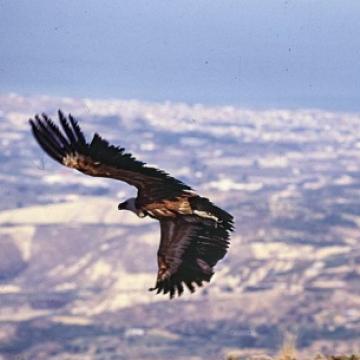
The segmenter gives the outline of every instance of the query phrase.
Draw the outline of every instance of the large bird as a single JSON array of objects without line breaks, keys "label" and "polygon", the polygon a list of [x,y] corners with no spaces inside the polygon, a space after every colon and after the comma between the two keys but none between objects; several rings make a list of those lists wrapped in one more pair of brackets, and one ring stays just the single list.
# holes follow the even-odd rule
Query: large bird
[{"label": "large bird", "polygon": [[111,145],[96,133],[90,143],[87,142],[78,124],[70,114],[67,119],[60,110],[58,114],[61,127],[59,127],[45,114],[29,119],[34,137],[45,152],[57,162],[91,176],[111,178],[125,182],[138,188],[137,198],[131,198],[117,205],[119,210],[130,210],[140,217],[148,216],[160,221],[161,239],[157,255],[158,263],[158,272],[155,287],[148,290],[155,290],[159,293],[169,294],[172,299],[176,293],[181,296],[186,286],[193,293],[197,284],[200,288],[204,282],[209,282],[213,274],[213,268],[218,261],[223,258],[229,245],[230,233],[233,229],[233,217],[227,212],[214,205],[210,200],[197,194],[188,186],[161,170],[151,167],[136,159],[122,148]]}]

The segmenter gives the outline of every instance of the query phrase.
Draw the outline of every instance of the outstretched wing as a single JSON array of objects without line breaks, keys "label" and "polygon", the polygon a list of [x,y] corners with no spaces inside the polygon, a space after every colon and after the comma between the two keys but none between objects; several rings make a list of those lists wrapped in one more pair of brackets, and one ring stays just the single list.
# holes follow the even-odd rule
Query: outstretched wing
[{"label": "outstretched wing", "polygon": [[88,175],[100,177],[107,177],[123,181],[138,188],[139,192],[139,200],[144,204],[167,198],[168,199],[174,198],[180,195],[186,190],[191,190],[191,188],[180,181],[172,177],[163,171],[152,167],[147,167],[145,163],[137,160],[130,154],[125,152],[124,148],[116,147],[111,145],[97,134],[94,135],[91,143],[87,143],[85,138],[78,124],[70,114],[68,120],[60,110],[59,113],[59,121],[62,127],[58,127],[47,115],[43,114],[42,117],[36,115],[34,120],[30,119],[33,134],[39,144],[47,154],[60,163],[71,168],[75,169]]},{"label": "outstretched wing", "polygon": [[195,292],[195,285],[201,287],[204,282],[209,282],[213,274],[213,268],[219,260],[223,258],[229,245],[229,236],[232,229],[232,216],[226,213],[230,218],[216,224],[212,219],[205,219],[195,216],[180,216],[176,218],[160,220],[161,232],[161,237],[160,246],[158,252],[158,264],[159,268],[156,286],[149,290],[155,290],[159,293],[169,294],[172,299],[176,293],[180,296],[183,293],[185,285],[191,292]]}]

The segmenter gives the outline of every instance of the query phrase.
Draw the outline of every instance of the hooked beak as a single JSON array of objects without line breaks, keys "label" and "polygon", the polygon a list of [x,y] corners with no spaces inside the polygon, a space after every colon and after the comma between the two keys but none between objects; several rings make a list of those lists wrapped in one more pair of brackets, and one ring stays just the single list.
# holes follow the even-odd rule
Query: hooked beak
[{"label": "hooked beak", "polygon": [[126,206],[127,202],[126,201],[121,203],[118,205],[118,210],[122,210],[126,209]]}]

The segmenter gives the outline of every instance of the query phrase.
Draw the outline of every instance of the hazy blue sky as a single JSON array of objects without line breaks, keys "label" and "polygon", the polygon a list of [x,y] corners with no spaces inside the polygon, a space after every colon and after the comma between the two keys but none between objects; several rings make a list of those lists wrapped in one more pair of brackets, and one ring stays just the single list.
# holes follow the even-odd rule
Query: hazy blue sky
[{"label": "hazy blue sky", "polygon": [[164,1],[108,0],[0,0],[0,92],[14,91],[23,94],[42,94],[105,98],[110,97],[136,98],[146,100],[167,100],[221,104],[248,105],[258,107],[274,106],[317,107],[339,109],[360,110],[360,1],[332,0],[246,0],[229,1],[202,0]]}]

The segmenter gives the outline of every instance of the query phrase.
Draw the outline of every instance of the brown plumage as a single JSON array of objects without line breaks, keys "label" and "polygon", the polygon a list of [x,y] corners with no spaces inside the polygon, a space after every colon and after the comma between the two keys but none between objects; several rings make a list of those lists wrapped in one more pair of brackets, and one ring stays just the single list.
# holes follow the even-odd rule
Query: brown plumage
[{"label": "brown plumage", "polygon": [[195,289],[195,285],[201,287],[204,282],[209,282],[213,274],[213,268],[219,260],[223,258],[228,248],[230,233],[233,229],[233,218],[230,214],[211,203],[208,199],[198,195],[188,186],[159,169],[148,167],[121,148],[113,146],[96,134],[90,143],[86,142],[85,138],[74,118],[70,114],[68,119],[59,111],[60,128],[56,125],[44,113],[41,117],[36,115],[30,122],[33,134],[39,144],[47,154],[60,163],[91,176],[112,178],[123,181],[137,188],[138,192],[137,198],[129,199],[119,205],[119,210],[126,209],[134,212],[140,217],[149,216],[160,221],[161,237],[158,253],[158,274],[155,288],[149,289],[158,292],[169,293],[171,299],[176,293],[181,296],[186,286],[192,293]]}]

